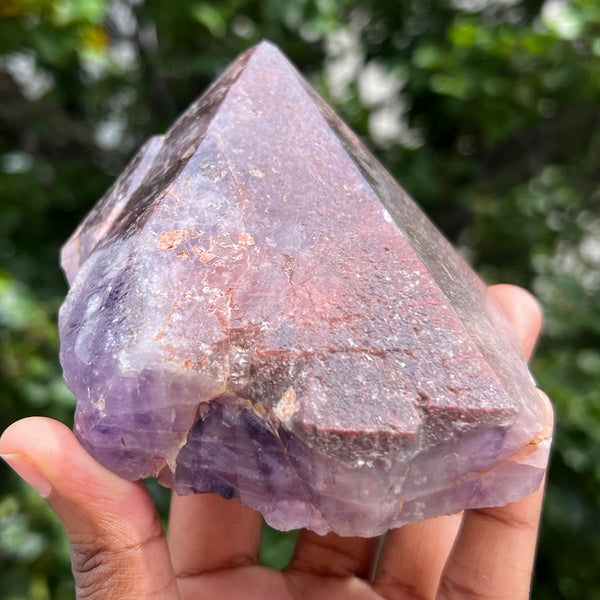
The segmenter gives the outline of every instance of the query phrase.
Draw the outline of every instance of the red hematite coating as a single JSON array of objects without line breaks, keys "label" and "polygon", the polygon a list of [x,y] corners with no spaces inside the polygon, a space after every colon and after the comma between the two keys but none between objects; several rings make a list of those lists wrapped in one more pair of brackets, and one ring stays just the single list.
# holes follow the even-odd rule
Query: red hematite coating
[{"label": "red hematite coating", "polygon": [[543,473],[549,444],[549,421],[507,322],[476,276],[388,174],[274,46],[264,42],[245,54],[161,137],[151,138],[65,246],[62,262],[72,287],[61,311],[62,360],[67,382],[78,398],[75,429],[82,442],[104,465],[131,479],[153,475],[181,493],[216,491],[261,511],[272,525],[284,529],[303,527],[349,535],[376,535],[393,526],[470,507],[503,504],[536,490]]}]

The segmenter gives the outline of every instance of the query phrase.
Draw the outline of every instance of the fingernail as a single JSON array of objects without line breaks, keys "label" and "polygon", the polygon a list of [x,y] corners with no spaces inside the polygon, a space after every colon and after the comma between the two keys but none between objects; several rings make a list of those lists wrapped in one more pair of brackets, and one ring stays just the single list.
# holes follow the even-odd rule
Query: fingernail
[{"label": "fingernail", "polygon": [[51,483],[32,466],[25,457],[19,454],[5,454],[0,456],[20,477],[32,487],[44,498],[48,497],[52,489]]}]

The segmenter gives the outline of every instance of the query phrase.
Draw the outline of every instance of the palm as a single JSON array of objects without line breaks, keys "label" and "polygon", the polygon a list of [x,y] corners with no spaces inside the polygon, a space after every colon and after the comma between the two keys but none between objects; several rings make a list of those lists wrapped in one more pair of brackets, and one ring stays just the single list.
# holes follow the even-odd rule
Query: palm
[{"label": "palm", "polygon": [[[284,572],[277,572],[257,565],[260,537],[261,516],[237,503],[210,496],[174,497],[171,514],[170,537],[171,554],[182,600],[225,598],[229,600],[295,600],[299,599],[390,600],[419,600],[439,598],[527,598],[541,497],[540,491],[522,501],[502,508],[488,509],[434,519],[392,531],[382,544],[380,539],[342,538],[334,534],[320,536],[308,531],[301,532],[290,564]],[[215,533],[218,528],[221,532],[221,539],[205,535]]]},{"label": "palm", "polygon": [[[392,532],[382,553],[378,574],[373,583],[373,564],[382,546],[379,539],[343,538],[333,534],[321,537],[309,532],[301,532],[295,554],[288,568],[282,573],[256,565],[256,553],[244,554],[251,547],[247,537],[227,537],[229,543],[210,548],[203,537],[187,536],[183,544],[177,538],[185,520],[172,516],[171,537],[172,554],[179,579],[179,589],[183,600],[206,598],[294,600],[298,599],[371,600],[395,598],[422,598],[435,593],[441,570],[460,520],[459,516],[436,519]],[[224,501],[217,497],[174,498],[174,508],[180,509],[172,515],[193,514],[198,504],[204,504],[212,517],[219,511],[228,512],[232,531],[237,529],[233,523],[240,522],[260,524],[260,517],[238,504]],[[412,542],[425,555],[416,560],[408,554],[400,560],[395,551],[401,551]],[[413,588],[422,587],[426,595],[411,595]],[[195,518],[195,525],[189,522],[185,523],[188,527],[203,527]]]},{"label": "palm", "polygon": [[[447,600],[468,598],[522,600],[528,597],[543,489],[517,503],[498,508],[468,511],[461,515],[442,517],[391,531],[385,539],[343,538],[333,534],[322,537],[308,531],[301,532],[290,564],[283,573],[259,566],[262,518],[236,501],[227,501],[212,495],[173,497],[167,542],[154,505],[142,484],[124,481],[100,466],[81,447],[69,429],[50,419],[32,418],[15,423],[1,436],[0,453],[24,478],[41,491],[63,523],[72,548],[71,557],[79,599],[234,600],[294,600],[298,599],[357,600]],[[527,358],[531,354],[540,326],[539,308],[525,292],[507,285],[490,289],[512,320]]]},{"label": "palm", "polygon": [[[192,578],[188,581],[180,583],[180,587],[182,600],[197,600],[201,598],[243,598],[247,600],[264,600],[268,598],[275,600],[323,599],[334,600],[383,600],[384,596],[380,595],[373,586],[358,577],[350,576],[336,578],[302,573],[292,574],[276,572],[263,567],[254,566],[252,567],[240,567],[221,572],[209,578],[209,583],[201,576]],[[226,590],[225,595],[220,595]]]}]

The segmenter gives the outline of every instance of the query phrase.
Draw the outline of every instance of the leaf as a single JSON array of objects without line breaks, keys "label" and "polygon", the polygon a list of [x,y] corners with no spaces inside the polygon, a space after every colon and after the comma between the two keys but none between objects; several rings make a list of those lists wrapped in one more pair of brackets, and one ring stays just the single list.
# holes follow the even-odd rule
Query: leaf
[{"label": "leaf", "polygon": [[207,28],[210,33],[215,37],[222,38],[225,34],[227,30],[227,23],[223,15],[217,8],[210,4],[206,3],[198,3],[192,7],[191,14],[195,20]]}]

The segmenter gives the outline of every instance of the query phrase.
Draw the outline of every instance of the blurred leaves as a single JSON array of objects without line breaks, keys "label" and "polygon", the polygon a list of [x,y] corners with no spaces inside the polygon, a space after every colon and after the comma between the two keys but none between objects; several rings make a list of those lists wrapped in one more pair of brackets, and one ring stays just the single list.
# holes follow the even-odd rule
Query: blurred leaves
[{"label": "blurred leaves", "polygon": [[[3,0],[0,7],[0,427],[29,414],[45,414],[70,423],[74,400],[62,382],[55,319],[66,286],[57,265],[60,246],[147,136],[164,131],[178,114],[244,49],[266,37],[278,44],[354,128],[489,282],[508,281],[533,289],[545,308],[546,330],[531,368],[556,405],[556,434],[533,598],[600,599],[600,584],[594,557],[600,556],[600,266],[600,4],[596,1],[408,0],[399,4],[376,0],[230,0],[214,1],[44,0]],[[0,490],[0,599],[71,598],[73,594],[65,538],[42,501],[3,467]],[[286,563],[294,537],[265,529],[263,563],[278,568]],[[149,484],[164,513],[165,495]]]},{"label": "blurred leaves", "polygon": [[278,531],[266,525],[263,527],[262,540],[262,544],[260,560],[261,565],[276,569],[282,569],[287,566],[292,556],[297,536],[296,532],[287,533]]}]

